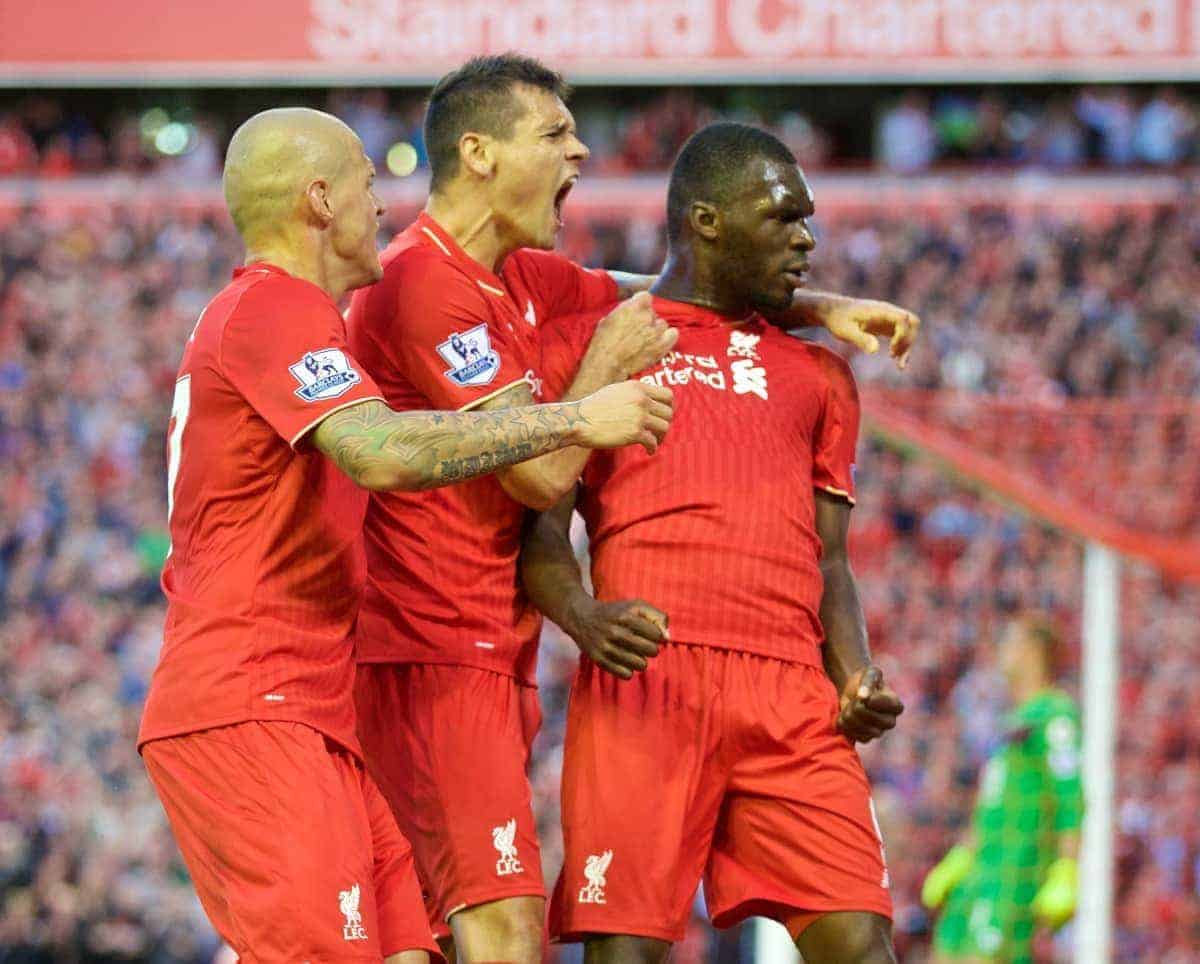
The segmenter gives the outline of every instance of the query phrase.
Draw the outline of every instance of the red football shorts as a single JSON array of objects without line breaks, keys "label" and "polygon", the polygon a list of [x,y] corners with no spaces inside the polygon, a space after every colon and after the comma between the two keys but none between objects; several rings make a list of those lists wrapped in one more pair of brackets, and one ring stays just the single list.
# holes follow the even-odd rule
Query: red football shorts
[{"label": "red football shorts", "polygon": [[531,745],[541,723],[537,690],[506,675],[472,667],[431,664],[359,664],[355,690],[360,741],[370,770],[414,850],[432,930],[439,938],[450,935],[449,918],[455,911],[503,898],[546,895],[527,773]]},{"label": "red football shorts", "polygon": [[270,721],[242,723],[154,741],[143,746],[143,757],[207,915],[244,964],[373,961],[404,950],[424,949],[441,959],[423,910],[412,853],[378,790],[354,756],[313,729],[300,723]]},{"label": "red football shorts", "polygon": [[570,694],[561,797],[566,860],[550,905],[550,931],[553,939],[571,941],[593,932],[642,936],[675,942],[683,936],[698,883],[702,880],[709,914],[716,927],[729,927],[754,914],[784,922],[794,938],[821,914],[833,911],[866,911],[892,917],[887,872],[865,772],[850,741],[835,729],[839,703],[835,689],[820,667],[769,659],[741,652],[677,644],[664,646],[645,672],[623,682],[584,659]]}]

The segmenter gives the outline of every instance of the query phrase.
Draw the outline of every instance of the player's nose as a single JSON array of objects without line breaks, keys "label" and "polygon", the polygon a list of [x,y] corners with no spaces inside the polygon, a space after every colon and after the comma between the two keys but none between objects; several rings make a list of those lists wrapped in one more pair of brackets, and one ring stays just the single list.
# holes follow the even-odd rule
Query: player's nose
[{"label": "player's nose", "polygon": [[577,135],[572,134],[568,142],[567,149],[567,159],[580,162],[586,161],[590,156],[590,150]]},{"label": "player's nose", "polygon": [[790,246],[797,250],[806,251],[810,251],[814,249],[816,245],[815,237],[811,229],[807,223],[801,221],[796,225],[794,230],[790,239]]}]

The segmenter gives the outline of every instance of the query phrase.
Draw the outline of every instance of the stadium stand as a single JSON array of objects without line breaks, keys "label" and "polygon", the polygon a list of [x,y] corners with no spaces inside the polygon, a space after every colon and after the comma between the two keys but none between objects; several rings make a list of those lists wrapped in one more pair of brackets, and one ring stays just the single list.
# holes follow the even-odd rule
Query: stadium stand
[{"label": "stadium stand", "polygon": [[[1003,168],[1030,166],[1056,171],[1089,168],[1173,168],[1196,160],[1200,149],[1200,108],[1195,93],[1168,88],[1113,87],[1062,89],[1052,95],[1015,92],[946,91],[934,96],[918,91],[882,93],[862,106],[875,121],[873,141],[869,125],[847,127],[844,105],[817,98],[790,97],[783,102],[765,92],[740,90],[734,96],[706,89],[630,89],[620,92],[582,88],[572,102],[581,134],[592,150],[591,173],[616,175],[665,171],[686,137],[719,114],[769,128],[790,146],[805,169],[870,165],[905,174],[963,165]],[[138,113],[109,103],[100,108],[96,94],[72,96],[42,94],[0,97],[0,176],[36,174],[49,179],[108,171],[206,176],[218,173],[224,146],[239,120],[219,100],[194,106],[195,93],[162,97],[172,108],[150,107]],[[260,103],[298,102],[331,110],[360,132],[369,155],[383,171],[392,144],[412,144],[418,166],[427,166],[421,136],[422,100],[415,92],[374,90],[340,90],[329,95],[261,92]]]}]

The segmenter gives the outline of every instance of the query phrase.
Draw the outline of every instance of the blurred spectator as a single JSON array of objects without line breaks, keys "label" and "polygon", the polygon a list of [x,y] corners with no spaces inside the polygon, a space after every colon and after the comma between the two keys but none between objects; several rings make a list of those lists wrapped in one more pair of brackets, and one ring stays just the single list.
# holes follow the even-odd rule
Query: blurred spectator
[{"label": "blurred spectator", "polygon": [[1193,105],[1184,102],[1173,88],[1163,88],[1155,93],[1138,114],[1133,139],[1135,154],[1139,160],[1157,166],[1171,166],[1183,161],[1193,146],[1197,123],[1196,111]]},{"label": "blurred spectator", "polygon": [[927,98],[922,94],[910,91],[900,103],[886,112],[879,125],[877,155],[885,169],[900,173],[915,173],[926,170],[935,160],[937,143],[936,132],[931,118]]},{"label": "blurred spectator", "polygon": [[1086,158],[1084,132],[1068,102],[1061,98],[1055,98],[1048,105],[1045,113],[1036,124],[1030,137],[1028,156],[1033,163],[1056,169],[1068,169],[1079,166]]},{"label": "blurred spectator", "polygon": [[1133,162],[1135,156],[1133,145],[1136,112],[1131,93],[1124,87],[1086,89],[1080,93],[1076,103],[1076,113],[1090,134],[1089,154],[1107,166],[1122,167]]},{"label": "blurred spectator", "polygon": [[331,98],[330,111],[345,121],[359,136],[363,143],[365,154],[381,169],[385,169],[388,150],[397,139],[401,128],[400,120],[389,110],[388,97],[385,91],[378,89],[356,92],[338,92]]}]

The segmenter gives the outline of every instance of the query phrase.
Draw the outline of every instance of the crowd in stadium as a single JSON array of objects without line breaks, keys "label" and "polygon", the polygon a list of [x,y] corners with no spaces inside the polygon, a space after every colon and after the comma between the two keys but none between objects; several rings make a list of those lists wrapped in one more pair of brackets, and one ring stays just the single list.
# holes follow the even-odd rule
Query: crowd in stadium
[{"label": "crowd in stadium", "polygon": [[[160,641],[163,611],[156,578],[165,554],[163,436],[181,344],[203,305],[226,279],[240,247],[223,218],[189,210],[103,208],[54,220],[31,208],[4,220],[0,232],[0,564],[0,962],[209,962],[217,945],[190,887],[133,745],[142,701]],[[1183,197],[1149,219],[1130,216],[1103,226],[1018,217],[1001,211],[959,211],[920,225],[893,213],[822,222],[814,284],[896,300],[924,315],[925,333],[903,378],[906,383],[1031,396],[1200,394],[1200,319],[1190,293],[1197,289],[1200,207]],[[992,642],[1005,616],[1029,605],[1057,614],[1077,639],[1080,567],[1076,546],[947,481],[932,468],[863,440],[853,552],[876,654],[909,708],[896,731],[865,752],[888,845],[896,907],[897,945],[907,960],[920,960],[930,923],[916,898],[922,876],[962,827],[980,764],[994,739],[1003,693],[992,664]],[[1200,745],[1187,722],[1200,716],[1193,620],[1200,597],[1135,566],[1127,577],[1121,700],[1117,922],[1121,959],[1183,962],[1200,942],[1200,817],[1191,803],[1200,795]],[[550,877],[557,857],[558,752],[574,648],[550,627],[540,671],[546,717],[533,772]],[[652,270],[663,253],[657,226],[572,223],[568,217],[567,246],[592,264]],[[897,378],[883,358],[857,357],[855,370],[864,382]],[[677,950],[676,960],[706,960],[704,931],[698,924],[695,937]],[[118,138],[99,152],[122,157]],[[913,100],[897,110],[926,110]]]},{"label": "crowd in stadium", "polygon": [[[581,89],[574,104],[581,135],[594,152],[589,171],[600,175],[665,171],[684,140],[716,114],[771,128],[793,150],[804,168],[818,169],[829,164],[870,164],[903,174],[966,163],[1003,168],[1026,164],[1056,171],[1089,167],[1172,168],[1200,157],[1200,108],[1193,94],[1185,95],[1173,88],[1081,88],[1046,100],[1005,93],[906,92],[876,108],[874,144],[862,144],[817,109],[753,97],[718,106],[708,94],[679,90],[638,98],[623,107]],[[37,95],[0,101],[0,176],[37,174],[46,178],[109,172],[197,177],[214,177],[236,119],[200,109],[159,107],[104,116],[56,96]],[[396,143],[412,144],[418,165],[425,165],[421,134],[422,101],[415,94],[370,90],[333,93],[322,105],[348,121],[361,136],[376,165],[386,171],[388,149]]]}]

